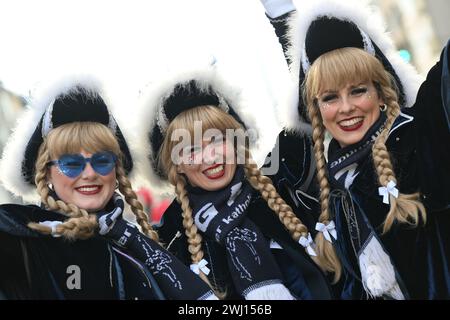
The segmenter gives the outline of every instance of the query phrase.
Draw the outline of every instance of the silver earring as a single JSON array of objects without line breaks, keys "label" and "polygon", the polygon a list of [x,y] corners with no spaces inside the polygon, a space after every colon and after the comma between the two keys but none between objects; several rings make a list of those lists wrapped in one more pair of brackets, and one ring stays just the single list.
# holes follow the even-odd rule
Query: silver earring
[{"label": "silver earring", "polygon": [[116,182],[115,189],[118,189],[119,187],[119,183],[117,179]]},{"label": "silver earring", "polygon": [[47,186],[50,190],[55,191],[53,189],[53,185],[50,183],[48,183]]},{"label": "silver earring", "polygon": [[381,112],[385,112],[387,109],[387,105],[386,104],[382,104],[384,105],[380,106],[380,110]]}]

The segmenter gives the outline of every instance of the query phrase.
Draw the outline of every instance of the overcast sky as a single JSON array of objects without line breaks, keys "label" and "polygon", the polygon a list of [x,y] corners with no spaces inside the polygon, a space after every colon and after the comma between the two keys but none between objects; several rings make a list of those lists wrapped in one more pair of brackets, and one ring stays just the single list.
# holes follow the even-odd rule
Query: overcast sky
[{"label": "overcast sky", "polygon": [[114,99],[126,108],[132,107],[141,91],[158,79],[159,75],[178,66],[214,59],[229,78],[243,86],[250,97],[255,97],[253,104],[258,121],[267,127],[264,153],[272,146],[279,126],[270,110],[283,96],[288,73],[282,52],[271,26],[265,16],[263,7],[258,0],[130,0],[124,1],[102,0],[7,0],[0,0],[1,7],[0,26],[1,33],[0,78],[6,88],[27,97],[49,81],[65,74],[76,73],[95,74],[114,95]]},{"label": "overcast sky", "polygon": [[[1,8],[0,28],[1,32],[0,79],[6,87],[25,95],[40,81],[45,81],[63,73],[78,72],[94,73],[121,87],[147,82],[160,72],[193,59],[207,59],[211,54],[219,59],[219,63],[226,64],[247,77],[248,71],[264,73],[285,67],[278,44],[265,15],[259,0],[162,0],[122,1],[78,0],[74,1],[56,0],[12,0],[8,1],[0,0]],[[256,74],[252,74],[251,78],[261,78]]]}]

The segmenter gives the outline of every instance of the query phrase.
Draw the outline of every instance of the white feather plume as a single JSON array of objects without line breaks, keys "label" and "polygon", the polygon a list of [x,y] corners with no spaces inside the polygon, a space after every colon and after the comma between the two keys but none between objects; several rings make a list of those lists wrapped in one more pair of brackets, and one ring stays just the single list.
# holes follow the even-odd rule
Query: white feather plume
[{"label": "white feather plume", "polygon": [[248,129],[253,129],[258,135],[262,132],[255,120],[254,108],[249,107],[249,103],[242,93],[241,89],[231,85],[231,81],[227,81],[216,69],[218,67],[208,64],[180,68],[167,73],[142,94],[141,101],[137,113],[129,120],[133,123],[134,133],[132,147],[131,147],[137,168],[136,173],[131,177],[134,184],[139,185],[143,178],[152,185],[163,189],[170,188],[167,181],[161,180],[154,171],[152,164],[149,159],[154,158],[149,141],[149,135],[150,131],[157,123],[157,116],[158,112],[162,107],[164,102],[173,92],[175,85],[195,79],[201,91],[207,91],[210,86],[213,92],[224,98],[246,125]]},{"label": "white feather plume", "polygon": [[43,86],[36,88],[33,94],[28,108],[21,117],[17,120],[16,125],[5,146],[2,157],[0,161],[0,183],[8,190],[16,196],[22,198],[25,202],[38,203],[40,199],[35,186],[26,181],[22,171],[22,164],[24,159],[26,147],[47,107],[52,103],[56,96],[69,92],[76,84],[80,84],[89,91],[100,93],[103,98],[109,107],[99,82],[93,77],[89,75],[73,75],[57,79],[47,86]]}]

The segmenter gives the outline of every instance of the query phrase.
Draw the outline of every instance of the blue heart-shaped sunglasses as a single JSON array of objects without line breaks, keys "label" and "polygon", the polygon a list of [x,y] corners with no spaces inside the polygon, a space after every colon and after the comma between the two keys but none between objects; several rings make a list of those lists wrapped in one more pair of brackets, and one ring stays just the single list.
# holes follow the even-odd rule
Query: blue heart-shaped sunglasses
[{"label": "blue heart-shaped sunglasses", "polygon": [[60,159],[49,161],[46,166],[57,165],[61,172],[65,175],[70,178],[75,178],[81,174],[85,168],[86,164],[90,163],[94,171],[100,175],[104,176],[110,173],[115,167],[118,158],[114,153],[109,151],[100,152],[93,154],[90,158],[86,158],[80,154],[66,154],[59,157]]}]

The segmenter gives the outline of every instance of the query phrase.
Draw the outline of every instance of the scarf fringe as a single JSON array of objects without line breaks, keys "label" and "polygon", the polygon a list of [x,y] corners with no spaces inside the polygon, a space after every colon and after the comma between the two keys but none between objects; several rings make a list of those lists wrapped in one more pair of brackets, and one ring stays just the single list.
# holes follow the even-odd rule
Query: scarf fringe
[{"label": "scarf fringe", "polygon": [[359,256],[359,262],[363,286],[368,295],[372,297],[377,297],[388,296],[396,300],[404,300],[405,298],[401,290],[395,277],[394,268],[389,257],[383,249],[378,241],[375,237],[372,237]]},{"label": "scarf fringe", "polygon": [[208,291],[206,294],[198,298],[198,300],[219,300],[219,298],[215,295],[213,291]]},{"label": "scarf fringe", "polygon": [[278,284],[263,285],[252,290],[248,292],[245,296],[245,300],[296,300],[289,291],[283,284],[277,283]]}]

